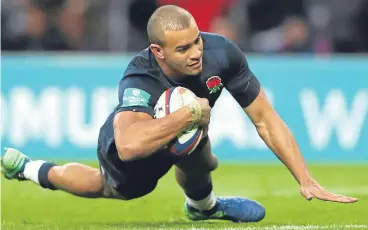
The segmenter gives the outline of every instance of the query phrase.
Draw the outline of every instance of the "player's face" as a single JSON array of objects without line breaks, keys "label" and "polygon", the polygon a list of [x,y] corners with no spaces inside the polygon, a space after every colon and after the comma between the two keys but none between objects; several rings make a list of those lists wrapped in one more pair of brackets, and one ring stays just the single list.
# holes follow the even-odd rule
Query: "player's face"
[{"label": "player's face", "polygon": [[165,37],[166,43],[163,49],[165,60],[171,70],[175,72],[180,75],[198,75],[202,70],[202,64],[203,44],[202,40],[200,36],[200,32],[196,24],[197,23],[193,23],[189,28],[179,31],[165,31]]}]

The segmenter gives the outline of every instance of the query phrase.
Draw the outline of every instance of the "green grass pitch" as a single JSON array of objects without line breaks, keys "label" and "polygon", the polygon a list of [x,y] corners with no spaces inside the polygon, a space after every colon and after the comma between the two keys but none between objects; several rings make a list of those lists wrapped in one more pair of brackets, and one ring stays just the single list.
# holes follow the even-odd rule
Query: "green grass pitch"
[{"label": "green grass pitch", "polygon": [[255,199],[263,204],[266,209],[266,218],[259,223],[251,224],[239,224],[221,221],[192,222],[185,219],[182,211],[184,198],[181,190],[175,181],[172,169],[162,180],[154,192],[143,198],[131,201],[110,200],[102,199],[86,199],[77,197],[58,191],[45,190],[29,182],[9,181],[2,179],[1,194],[1,229],[37,230],[48,229],[94,229],[98,230],[113,229],[368,229],[368,165],[328,165],[314,165],[310,167],[313,176],[325,187],[334,192],[339,192],[360,198],[359,203],[351,204],[345,204],[329,203],[315,200],[311,201],[304,200],[299,194],[299,187],[287,170],[281,164],[267,165],[247,165],[221,164],[219,168],[213,173],[215,192],[217,196],[226,195],[245,196]]}]

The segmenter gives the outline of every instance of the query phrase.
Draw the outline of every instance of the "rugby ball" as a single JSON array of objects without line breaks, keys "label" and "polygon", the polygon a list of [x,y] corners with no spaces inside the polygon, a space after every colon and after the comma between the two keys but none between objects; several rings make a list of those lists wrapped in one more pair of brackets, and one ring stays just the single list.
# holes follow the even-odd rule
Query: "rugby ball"
[{"label": "rugby ball", "polygon": [[[154,108],[154,115],[156,119],[162,118],[176,111],[182,107],[190,103],[195,100],[196,96],[193,92],[186,88],[182,87],[174,87],[168,89],[161,95],[156,104]],[[173,140],[170,142],[168,147],[170,152],[174,154],[179,155],[191,154],[196,148],[200,142],[202,138],[203,132],[201,127],[197,124],[193,124],[187,128]]]}]

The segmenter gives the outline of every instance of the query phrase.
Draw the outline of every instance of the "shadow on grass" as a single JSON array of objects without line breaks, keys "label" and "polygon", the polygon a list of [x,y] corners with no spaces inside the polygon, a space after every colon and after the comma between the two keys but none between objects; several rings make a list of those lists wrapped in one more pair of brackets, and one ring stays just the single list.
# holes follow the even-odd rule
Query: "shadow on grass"
[{"label": "shadow on grass", "polygon": [[160,222],[119,222],[97,223],[91,223],[91,225],[99,226],[104,227],[109,227],[117,229],[175,229],[209,229],[236,228],[243,229],[249,227],[253,227],[257,224],[253,223],[235,223],[227,221],[216,220],[206,221],[196,221],[192,222],[190,221],[176,220],[172,220],[174,221]]},{"label": "shadow on grass", "polygon": [[223,228],[241,229],[257,227],[257,224],[245,223],[234,223],[226,221],[217,220],[205,221],[195,221],[195,222],[180,220],[175,220],[164,222],[146,222],[142,221],[116,222],[104,222],[103,220],[99,222],[96,221],[92,222],[82,222],[84,223],[72,222],[59,224],[36,222],[32,222],[24,221],[21,223],[16,224],[6,223],[3,222],[2,225],[3,229],[16,230],[20,229],[25,230],[31,230],[35,229],[40,230],[58,230],[62,229],[71,230],[81,229],[86,230],[102,230],[139,229],[225,229]]}]

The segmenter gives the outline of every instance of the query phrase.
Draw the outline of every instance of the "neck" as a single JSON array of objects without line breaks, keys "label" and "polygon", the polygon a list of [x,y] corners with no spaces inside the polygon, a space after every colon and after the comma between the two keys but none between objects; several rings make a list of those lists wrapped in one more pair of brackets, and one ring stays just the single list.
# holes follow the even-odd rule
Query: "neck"
[{"label": "neck", "polygon": [[171,68],[162,60],[155,57],[156,61],[160,67],[165,76],[169,78],[174,81],[182,79],[185,76],[180,73],[179,73]]}]

